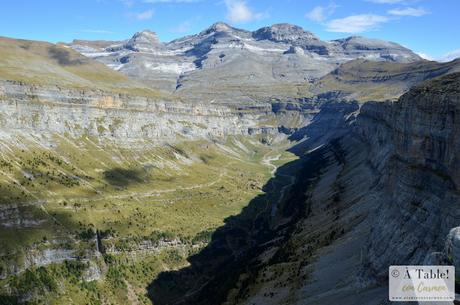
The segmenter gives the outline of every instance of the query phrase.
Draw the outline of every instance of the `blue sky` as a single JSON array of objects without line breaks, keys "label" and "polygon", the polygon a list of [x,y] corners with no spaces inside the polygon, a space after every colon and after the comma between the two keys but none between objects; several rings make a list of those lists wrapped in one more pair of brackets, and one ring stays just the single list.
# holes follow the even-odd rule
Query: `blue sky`
[{"label": "blue sky", "polygon": [[47,0],[3,0],[0,12],[0,36],[5,36],[55,42],[62,41],[70,41],[75,38],[89,39],[122,40],[143,29],[150,29],[156,32],[162,41],[168,41],[181,36],[198,32],[217,21],[223,21],[237,27],[252,30],[275,23],[287,22],[299,25],[317,35],[322,39],[335,39],[353,35],[357,35],[394,41],[432,58],[441,58],[450,52],[458,51],[460,57],[460,0],[338,0],[330,1],[308,0],[134,0],[81,0],[77,1]]}]

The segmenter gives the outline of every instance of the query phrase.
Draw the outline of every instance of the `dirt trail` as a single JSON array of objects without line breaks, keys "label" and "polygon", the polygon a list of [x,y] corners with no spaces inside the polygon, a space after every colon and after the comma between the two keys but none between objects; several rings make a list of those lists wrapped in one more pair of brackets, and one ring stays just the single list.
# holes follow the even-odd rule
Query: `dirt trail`
[{"label": "dirt trail", "polygon": [[[116,195],[103,195],[96,197],[80,197],[66,198],[65,201],[69,203],[77,202],[80,203],[94,202],[106,200],[120,199],[137,198],[142,198],[155,197],[164,194],[173,193],[179,191],[184,191],[210,187],[221,182],[223,177],[227,176],[227,171],[226,169],[221,172],[216,180],[206,183],[193,185],[184,187],[179,187],[168,189],[164,189],[147,192],[125,192],[124,194]],[[42,206],[45,204],[54,203],[58,203],[63,199],[59,198],[57,199],[39,199],[32,201],[28,201],[15,204],[21,206],[32,206],[37,205]],[[0,211],[3,209],[12,208],[9,206],[0,207]]]},{"label": "dirt trail", "polygon": [[[282,187],[279,193],[280,193],[278,200],[274,201],[271,206],[271,217],[277,216],[276,215],[278,209],[278,205],[284,200],[287,190],[294,184],[296,179],[294,175],[284,174],[278,173],[277,175],[282,177],[286,177],[288,178],[290,182]],[[271,168],[271,175],[274,176],[278,168],[278,167],[270,162],[275,161],[280,160],[281,154],[275,155],[277,156],[271,157],[268,155],[271,153],[266,153],[262,159],[262,163],[267,166]],[[267,204],[267,208],[257,214],[255,219],[268,208]]]},{"label": "dirt trail", "polygon": [[270,153],[267,153],[263,156],[262,163],[265,165],[271,168],[271,175],[273,176],[275,173],[277,169],[277,166],[271,163],[273,161],[278,161],[281,156],[281,154],[276,155],[278,156],[273,157],[269,157],[268,154]]}]

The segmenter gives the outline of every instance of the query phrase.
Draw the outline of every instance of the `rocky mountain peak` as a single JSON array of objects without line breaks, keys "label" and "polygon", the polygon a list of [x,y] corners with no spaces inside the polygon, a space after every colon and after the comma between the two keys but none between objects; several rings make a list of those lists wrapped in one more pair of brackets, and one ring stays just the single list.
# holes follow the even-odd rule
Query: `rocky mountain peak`
[{"label": "rocky mountain peak", "polygon": [[353,35],[348,37],[347,37],[342,40],[346,40],[344,41],[356,40],[362,39],[365,37],[357,35]]},{"label": "rocky mountain peak", "polygon": [[227,32],[238,31],[237,29],[223,22],[217,22],[213,24],[208,28],[201,33],[203,34],[218,33],[223,32]]},{"label": "rocky mountain peak", "polygon": [[135,33],[131,39],[136,40],[147,40],[153,43],[157,43],[160,42],[156,32],[146,29],[145,30]]},{"label": "rocky mountain peak", "polygon": [[[253,31],[236,28],[223,22],[216,22],[199,33],[179,38],[167,43],[161,43],[154,32],[147,30],[136,33],[132,38],[118,42],[75,42],[69,45],[75,50],[133,78],[143,81],[147,80],[155,88],[173,92],[180,88],[181,94],[199,84],[206,84],[220,75],[232,75],[228,78],[228,83],[235,83],[242,77],[247,77],[259,83],[268,83],[281,81],[294,82],[315,79],[325,76],[344,62],[360,58],[376,61],[397,62],[413,62],[421,59],[411,51],[395,43],[355,36],[345,38],[341,40],[325,41],[299,26],[287,23],[275,24]],[[191,98],[202,98],[194,93]]]},{"label": "rocky mountain peak", "polygon": [[374,52],[380,52],[380,58],[389,61],[406,62],[410,62],[422,60],[421,57],[410,50],[398,44],[393,42],[359,36],[351,36],[346,38],[332,41],[332,43],[338,45],[349,55],[360,54],[360,57],[365,57],[368,59],[376,58]]},{"label": "rocky mountain peak", "polygon": [[[98,40],[91,41],[93,40],[91,40],[75,39],[71,42],[71,45],[77,45],[88,46],[98,48],[104,48],[114,44],[119,43],[118,41]],[[67,43],[66,43],[61,43],[59,44],[68,45]]]},{"label": "rocky mountain peak", "polygon": [[286,23],[280,23],[268,27],[264,27],[258,30],[253,33],[253,37],[259,40],[269,40],[277,42],[293,42],[299,40],[320,40],[312,33],[304,30],[302,27]]},{"label": "rocky mountain peak", "polygon": [[370,48],[382,48],[397,47],[401,47],[402,49],[402,46],[392,42],[377,39],[367,38],[362,36],[358,36],[354,35],[356,36],[351,36],[343,39],[335,40],[338,41],[344,47],[364,47],[369,49]]},{"label": "rocky mountain peak", "polygon": [[156,33],[150,30],[147,29],[140,32],[135,33],[132,38],[128,40],[128,41],[125,45],[125,47],[134,51],[144,51],[151,50],[157,47],[162,44],[161,43]]}]

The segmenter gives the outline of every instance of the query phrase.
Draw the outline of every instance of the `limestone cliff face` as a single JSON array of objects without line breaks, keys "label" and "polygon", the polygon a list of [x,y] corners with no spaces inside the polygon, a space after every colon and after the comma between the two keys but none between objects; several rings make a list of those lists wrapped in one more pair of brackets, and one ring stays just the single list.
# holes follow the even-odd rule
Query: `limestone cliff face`
[{"label": "limestone cliff face", "polygon": [[[193,139],[218,137],[233,135],[263,132],[271,132],[269,128],[262,128],[260,121],[274,118],[270,105],[266,104],[255,105],[250,108],[239,109],[218,105],[210,105],[186,103],[179,101],[169,101],[133,95],[108,93],[103,91],[70,89],[54,86],[37,86],[5,81],[0,83],[0,106],[2,135],[6,136],[14,132],[39,135],[66,134],[76,137],[87,135],[101,137],[121,143],[127,143],[144,140],[154,143],[162,143],[168,141],[176,141],[179,137]],[[276,131],[276,125],[271,125],[274,131]]]},{"label": "limestone cliff face", "polygon": [[383,280],[386,274],[386,266],[393,264],[421,264],[430,260],[435,252],[443,252],[445,239],[451,228],[458,226],[460,222],[459,172],[460,124],[460,93],[459,89],[460,77],[456,75],[439,79],[417,88],[404,95],[399,102],[390,105],[370,104],[363,106],[357,128],[371,147],[371,156],[370,161],[380,172],[381,178],[378,187],[380,206],[373,216],[374,221],[367,247],[368,251],[367,260],[370,268]]},{"label": "limestone cliff face", "polygon": [[[313,262],[308,258],[309,266],[300,274],[308,274],[308,279],[297,292],[291,303],[300,304],[308,299],[313,304],[331,304],[339,301],[343,304],[355,304],[359,298],[361,304],[382,304],[387,298],[388,265],[443,264],[458,265],[460,254],[458,250],[458,227],[460,223],[459,171],[460,145],[460,74],[457,73],[425,83],[411,90],[395,102],[379,103],[367,103],[361,106],[357,118],[349,123],[349,132],[321,148],[323,155],[327,157],[333,154],[334,158],[325,165],[315,184],[309,187],[307,194],[311,194],[307,202],[310,212],[296,227],[299,232],[290,241],[309,243],[312,226],[319,226],[315,231],[318,237],[327,239],[326,245],[313,245]],[[296,250],[297,262],[302,261],[301,251]],[[336,232],[333,237],[329,235],[331,231]]]},{"label": "limestone cliff face", "polygon": [[[195,103],[131,94],[120,94],[109,91],[86,88],[79,89],[56,85],[41,85],[18,81],[0,81],[0,142],[7,143],[4,149],[19,147],[24,149],[30,143],[52,149],[59,145],[60,136],[77,143],[81,138],[92,140],[102,145],[113,144],[117,147],[142,151],[160,145],[190,140],[203,140],[210,141],[234,135],[277,134],[281,126],[286,125],[286,133],[291,128],[305,125],[318,110],[320,105],[313,105],[304,109],[295,107],[297,100],[285,107],[276,107],[267,103],[253,104],[249,106],[228,107],[224,105]],[[0,280],[10,274],[18,274],[30,267],[39,266],[75,259],[76,255],[73,251],[65,249],[59,243],[55,245],[48,244],[39,249],[29,251],[22,261],[16,263],[14,255],[8,258],[8,267],[2,268],[0,275]],[[36,199],[30,200],[14,200],[0,206],[0,220],[2,228],[36,228],[44,221],[33,214],[33,207],[43,205],[47,200]],[[31,179],[36,178],[25,171],[21,173]],[[88,252],[86,256],[91,257],[94,253]]]}]

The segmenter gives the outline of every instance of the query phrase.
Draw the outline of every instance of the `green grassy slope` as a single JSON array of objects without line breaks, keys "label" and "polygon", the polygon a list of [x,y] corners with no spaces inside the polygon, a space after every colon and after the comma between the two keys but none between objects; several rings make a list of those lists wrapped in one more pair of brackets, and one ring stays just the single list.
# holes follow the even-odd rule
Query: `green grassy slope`
[{"label": "green grassy slope", "polygon": [[144,85],[131,79],[120,73],[111,69],[100,63],[82,55],[68,47],[61,45],[57,45],[45,42],[14,39],[4,37],[0,37],[0,80],[20,81],[36,85],[54,85],[77,88],[105,90],[122,93],[129,93],[141,95],[157,97],[166,95],[152,89],[148,88]]},{"label": "green grassy slope", "polygon": [[[72,139],[56,135],[54,148],[46,149],[26,139],[18,139],[22,147],[5,142],[0,143],[3,148],[0,158],[0,208],[18,207],[15,217],[21,221],[0,227],[0,272],[13,264],[20,265],[32,255],[46,249],[65,249],[74,251],[78,260],[30,268],[16,276],[10,276],[0,281],[0,296],[25,296],[38,303],[59,304],[69,302],[73,304],[95,304],[148,303],[145,288],[158,272],[185,265],[187,257],[203,247],[215,229],[223,224],[224,219],[239,212],[253,198],[262,192],[261,188],[269,178],[273,167],[267,164],[266,158],[282,155],[276,162],[281,164],[294,158],[288,153],[276,150],[261,143],[258,138],[232,137],[221,143],[197,141],[159,147],[143,146],[125,149],[90,138]],[[97,229],[101,233],[103,245],[108,252],[99,258],[87,256],[95,251],[94,233]],[[86,281],[84,276],[95,265],[103,273],[98,281]],[[154,247],[145,249],[146,242]]]}]

